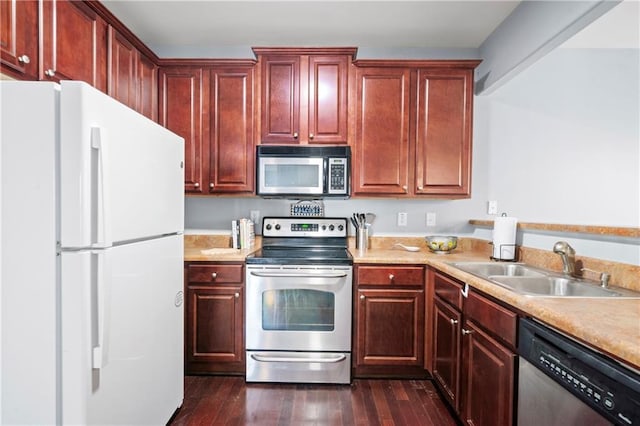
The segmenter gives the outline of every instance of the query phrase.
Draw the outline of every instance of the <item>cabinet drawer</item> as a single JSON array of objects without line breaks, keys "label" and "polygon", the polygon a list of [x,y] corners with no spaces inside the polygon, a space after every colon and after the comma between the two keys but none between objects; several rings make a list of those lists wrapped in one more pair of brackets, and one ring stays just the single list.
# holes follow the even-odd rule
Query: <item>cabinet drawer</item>
[{"label": "cabinet drawer", "polygon": [[359,266],[356,273],[358,285],[399,285],[424,286],[424,267],[416,266]]},{"label": "cabinet drawer", "polygon": [[517,314],[504,307],[497,304],[482,296],[470,291],[467,299],[465,303],[464,313],[466,317],[471,319],[480,324],[489,332],[515,348],[516,342]]},{"label": "cabinet drawer", "polygon": [[459,282],[445,275],[436,272],[434,275],[434,291],[436,295],[446,302],[460,310],[462,309],[462,303],[463,299],[462,292],[463,285]]},{"label": "cabinet drawer", "polygon": [[189,265],[188,270],[188,283],[209,283],[213,284],[228,283],[243,283],[243,265],[239,264],[222,264],[218,265]]}]

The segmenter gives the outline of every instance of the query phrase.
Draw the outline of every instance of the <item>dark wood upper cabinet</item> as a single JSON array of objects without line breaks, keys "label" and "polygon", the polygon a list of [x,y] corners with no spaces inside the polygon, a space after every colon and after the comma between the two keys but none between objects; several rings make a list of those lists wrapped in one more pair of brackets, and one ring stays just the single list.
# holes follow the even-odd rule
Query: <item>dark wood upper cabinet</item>
[{"label": "dark wood upper cabinet", "polygon": [[354,144],[353,187],[353,195],[384,194],[404,195],[408,193],[410,149],[409,141],[410,97],[410,70],[401,68],[387,68],[368,67],[356,69],[356,131]]},{"label": "dark wood upper cabinet", "polygon": [[33,0],[0,0],[0,63],[2,72],[18,78],[37,79],[38,75],[38,1]]},{"label": "dark wood upper cabinet", "polygon": [[433,69],[418,69],[417,74],[417,97],[418,109],[416,131],[416,163],[415,172],[416,194],[441,194],[466,196],[470,194],[470,172],[472,128],[473,80],[473,69]]},{"label": "dark wood upper cabinet", "polygon": [[138,85],[137,90],[137,110],[142,114],[154,121],[158,122],[158,67],[154,62],[142,53],[138,53],[137,70],[137,81]]},{"label": "dark wood upper cabinet", "polygon": [[254,64],[244,66],[224,67],[216,67],[210,70],[210,127],[208,175],[208,193],[252,193],[254,189],[254,138],[253,123],[254,105],[253,96]]},{"label": "dark wood upper cabinet", "polygon": [[199,67],[176,67],[161,68],[159,72],[159,97],[160,101],[159,123],[183,138],[185,142],[185,191],[189,193],[203,193],[204,177],[202,165],[207,163],[208,159],[206,146],[205,142],[208,134],[208,107],[209,103],[204,101],[208,99],[209,73]]},{"label": "dark wood upper cabinet", "polygon": [[357,49],[351,48],[319,48],[315,49],[279,48],[253,48],[260,64],[261,101],[260,126],[260,143],[299,144],[346,144],[348,132],[348,81],[349,65]]},{"label": "dark wood upper cabinet", "polygon": [[109,27],[108,59],[108,94],[112,97],[135,110],[138,104],[137,93],[137,51],[132,44],[112,27]]},{"label": "dark wood upper cabinet", "polygon": [[354,195],[408,197],[427,196],[445,198],[465,198],[470,196],[472,117],[473,95],[473,70],[479,61],[371,61],[356,61],[355,86],[351,97],[356,98],[353,191]]},{"label": "dark wood upper cabinet", "polygon": [[83,2],[63,0],[42,1],[42,10],[43,36],[39,79],[57,81],[64,80],[79,80],[84,81],[103,91],[107,92],[107,24],[93,9]]}]

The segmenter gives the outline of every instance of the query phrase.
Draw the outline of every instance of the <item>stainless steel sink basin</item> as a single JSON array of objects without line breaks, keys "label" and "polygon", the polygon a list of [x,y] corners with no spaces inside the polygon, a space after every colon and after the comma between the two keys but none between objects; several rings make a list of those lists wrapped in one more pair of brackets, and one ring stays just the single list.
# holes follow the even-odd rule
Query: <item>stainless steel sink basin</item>
[{"label": "stainless steel sink basin", "polygon": [[623,294],[613,290],[571,279],[559,277],[518,277],[496,276],[489,276],[489,280],[509,289],[525,295],[563,297],[619,297]]},{"label": "stainless steel sink basin", "polygon": [[620,288],[602,288],[598,283],[586,280],[561,276],[554,272],[519,263],[473,262],[451,262],[452,266],[492,282],[502,287],[526,296],[539,297],[573,297],[596,298],[640,298],[640,293]]},{"label": "stainless steel sink basin", "polygon": [[458,262],[456,263],[452,263],[452,265],[462,270],[486,279],[490,276],[534,276],[543,277],[547,274],[537,269],[524,264],[516,263],[507,264],[503,263],[487,262]]}]

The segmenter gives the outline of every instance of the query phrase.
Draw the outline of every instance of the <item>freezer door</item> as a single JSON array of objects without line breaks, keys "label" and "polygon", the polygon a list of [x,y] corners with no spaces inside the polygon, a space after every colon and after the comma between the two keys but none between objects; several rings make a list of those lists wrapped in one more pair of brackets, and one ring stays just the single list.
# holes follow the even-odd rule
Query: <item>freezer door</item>
[{"label": "freezer door", "polygon": [[114,243],[183,231],[184,224],[184,194],[183,190],[184,162],[183,139],[83,82],[63,81],[61,85],[60,135],[61,244],[63,248],[107,247]]},{"label": "freezer door", "polygon": [[61,307],[62,351],[62,424],[117,424],[138,425],[165,424],[183,401],[183,243],[182,236],[172,236],[94,251],[62,252]]}]

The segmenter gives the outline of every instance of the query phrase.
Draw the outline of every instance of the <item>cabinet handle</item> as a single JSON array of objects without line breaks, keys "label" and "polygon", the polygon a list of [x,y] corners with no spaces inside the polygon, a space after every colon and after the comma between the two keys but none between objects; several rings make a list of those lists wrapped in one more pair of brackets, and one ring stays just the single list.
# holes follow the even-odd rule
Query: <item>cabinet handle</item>
[{"label": "cabinet handle", "polygon": [[17,58],[19,62],[25,64],[29,64],[30,62],[30,57],[27,55],[22,55]]},{"label": "cabinet handle", "polygon": [[239,298],[240,294],[237,292],[234,294],[235,298]]},{"label": "cabinet handle", "polygon": [[51,69],[46,69],[48,70],[44,71],[44,74],[49,77],[54,77],[55,75],[55,70]]},{"label": "cabinet handle", "polygon": [[360,298],[360,300],[365,300],[365,296],[363,295],[361,295]]},{"label": "cabinet handle", "polygon": [[312,133],[310,133],[309,138],[309,139],[313,139],[314,138],[314,134]]},{"label": "cabinet handle", "polygon": [[458,320],[454,319],[450,319],[450,323],[453,325],[457,324],[458,322]]},{"label": "cabinet handle", "polygon": [[195,184],[194,182],[194,187],[197,188],[201,187],[200,186],[200,185],[197,181]]},{"label": "cabinet handle", "polygon": [[468,330],[462,329],[461,331],[462,335],[468,335],[473,333],[473,330]]},{"label": "cabinet handle", "polygon": [[296,132],[293,133],[293,138],[296,139],[298,138],[298,133]]},{"label": "cabinet handle", "polygon": [[209,188],[213,189],[215,185],[213,184],[215,183],[210,183],[209,186]]},{"label": "cabinet handle", "polygon": [[212,280],[215,280],[217,277],[217,272],[213,272],[211,275]]},{"label": "cabinet handle", "polygon": [[389,274],[388,279],[389,277],[389,281],[393,281],[395,277],[393,274]]}]

